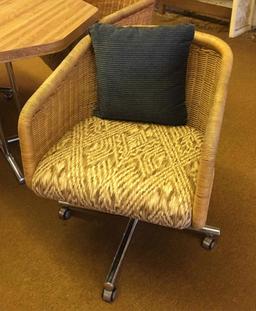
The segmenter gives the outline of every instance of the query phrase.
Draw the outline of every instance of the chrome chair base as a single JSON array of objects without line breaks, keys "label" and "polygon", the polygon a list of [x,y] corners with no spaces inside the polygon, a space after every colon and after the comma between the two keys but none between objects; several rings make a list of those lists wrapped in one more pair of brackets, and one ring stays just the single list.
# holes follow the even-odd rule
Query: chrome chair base
[{"label": "chrome chair base", "polygon": [[[102,299],[106,302],[110,303],[114,301],[117,295],[116,281],[120,268],[136,227],[139,221],[135,219],[130,218],[127,225],[125,230],[121,241],[117,250],[109,271],[103,286]],[[202,242],[202,247],[206,249],[211,250],[215,245],[215,240],[217,236],[220,236],[220,229],[215,227],[210,226],[206,226],[201,229],[196,229],[191,227],[187,230],[197,231],[195,232],[203,233],[205,236]],[[73,206],[66,202],[58,201],[62,206],[59,210],[59,217],[63,220],[69,219],[72,215],[72,210]]]},{"label": "chrome chair base", "polygon": [[205,236],[203,239],[201,244],[203,248],[204,248],[208,250],[212,250],[216,245],[217,238],[220,236],[220,232],[221,233],[219,228],[211,226],[206,226],[200,229],[196,229],[191,227],[187,229],[189,230],[204,234]]},{"label": "chrome chair base", "polygon": [[112,302],[115,300],[117,292],[115,284],[117,276],[124,258],[126,252],[131,240],[137,224],[139,220],[130,218],[120,243],[109,271],[104,284],[102,295],[102,299],[107,302]]},{"label": "chrome chair base", "polygon": [[16,177],[19,183],[20,184],[24,184],[25,180],[24,181],[24,177],[20,169],[13,156],[9,153],[5,153],[2,148],[0,148],[3,153],[4,156],[8,162]]}]

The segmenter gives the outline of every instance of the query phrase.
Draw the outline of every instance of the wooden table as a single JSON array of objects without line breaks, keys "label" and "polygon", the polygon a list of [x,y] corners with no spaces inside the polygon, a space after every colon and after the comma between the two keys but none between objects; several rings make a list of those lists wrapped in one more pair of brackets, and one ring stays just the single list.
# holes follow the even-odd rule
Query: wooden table
[{"label": "wooden table", "polygon": [[7,62],[25,57],[38,56],[55,53],[64,49],[85,32],[89,25],[93,24],[98,18],[98,9],[82,0],[0,0],[0,62]]},{"label": "wooden table", "polygon": [[[55,53],[64,49],[86,32],[87,28],[98,20],[98,9],[82,0],[0,0],[0,63],[5,63],[10,81],[11,88],[0,88],[0,91],[4,93],[8,97],[13,96],[19,111],[20,107],[13,69],[11,61],[18,59]],[[15,174],[20,184],[24,182],[24,178],[22,173],[8,149],[8,144],[18,139],[6,139],[2,127],[0,119],[0,148]]]}]

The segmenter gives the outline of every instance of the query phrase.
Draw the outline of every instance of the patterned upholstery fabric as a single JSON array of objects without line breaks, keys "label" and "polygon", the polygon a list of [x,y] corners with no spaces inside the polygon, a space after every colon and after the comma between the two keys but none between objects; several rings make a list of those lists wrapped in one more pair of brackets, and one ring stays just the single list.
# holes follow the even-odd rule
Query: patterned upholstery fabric
[{"label": "patterned upholstery fabric", "polygon": [[160,125],[104,120],[93,117],[77,124],[72,130],[65,134],[55,146],[51,148],[41,161],[38,166],[33,177],[32,187],[37,194],[44,197],[68,202],[75,206],[88,208],[126,216],[161,225],[177,228],[184,228],[190,226],[192,214],[192,206],[202,141],[202,136],[199,131],[187,126],[174,127]]}]

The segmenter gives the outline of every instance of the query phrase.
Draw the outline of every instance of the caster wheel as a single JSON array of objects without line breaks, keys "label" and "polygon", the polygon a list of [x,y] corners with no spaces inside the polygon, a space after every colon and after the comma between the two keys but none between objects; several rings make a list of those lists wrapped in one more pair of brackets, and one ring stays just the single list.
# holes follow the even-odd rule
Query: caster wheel
[{"label": "caster wheel", "polygon": [[11,90],[7,91],[5,91],[4,94],[4,98],[7,100],[11,100],[13,97],[13,91]]},{"label": "caster wheel", "polygon": [[60,219],[65,220],[66,220],[70,219],[71,215],[71,210],[65,207],[61,207],[59,210],[58,214]]},{"label": "caster wheel", "polygon": [[102,298],[104,301],[109,303],[113,302],[116,298],[117,291],[115,287],[113,290],[109,290],[103,289]]},{"label": "caster wheel", "polygon": [[206,237],[202,240],[202,246],[204,249],[211,250],[216,246],[216,239],[213,237],[208,236]]}]

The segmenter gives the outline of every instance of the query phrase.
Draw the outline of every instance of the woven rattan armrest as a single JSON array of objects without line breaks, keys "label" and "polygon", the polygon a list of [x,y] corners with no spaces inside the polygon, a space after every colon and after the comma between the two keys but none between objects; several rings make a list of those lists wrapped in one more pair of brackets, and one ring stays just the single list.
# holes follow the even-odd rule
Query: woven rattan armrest
[{"label": "woven rattan armrest", "polygon": [[[90,113],[91,106],[96,101],[95,78],[95,62],[91,61],[93,57],[90,48],[90,38],[82,39],[54,72],[30,99],[24,108],[21,114],[19,124],[19,135],[25,138],[21,140],[22,157],[26,182],[30,187],[32,176],[37,164],[46,152],[64,133],[76,123]],[[155,1],[153,0],[141,0],[134,4],[128,6],[106,17],[100,22],[107,23],[114,23],[122,25],[139,24],[148,24],[151,19]],[[62,58],[61,59],[49,60],[54,67],[61,62]]]},{"label": "woven rattan armrest", "polygon": [[91,40],[88,35],[77,44],[77,45],[61,64],[38,89],[27,102],[20,115],[18,129],[19,127],[20,144],[26,184],[31,187],[32,177],[38,163],[48,150],[70,129],[81,120],[90,116],[92,108],[95,103],[96,99],[95,63],[91,45]]},{"label": "woven rattan armrest", "polygon": [[[201,155],[200,163],[197,180],[197,184],[194,201],[192,223],[193,227],[198,228],[202,228],[206,223],[210,198],[214,177],[215,161],[222,123],[229,82],[233,61],[233,55],[229,46],[222,40],[214,36],[196,31],[192,49],[190,53],[190,58],[188,66],[187,97],[187,104],[189,112],[189,117],[188,124],[196,128],[204,134],[204,138]],[[210,88],[208,79],[213,79]],[[196,60],[192,61],[194,53],[196,56]],[[208,78],[212,73],[212,77]],[[200,64],[195,65],[196,62]]]}]

